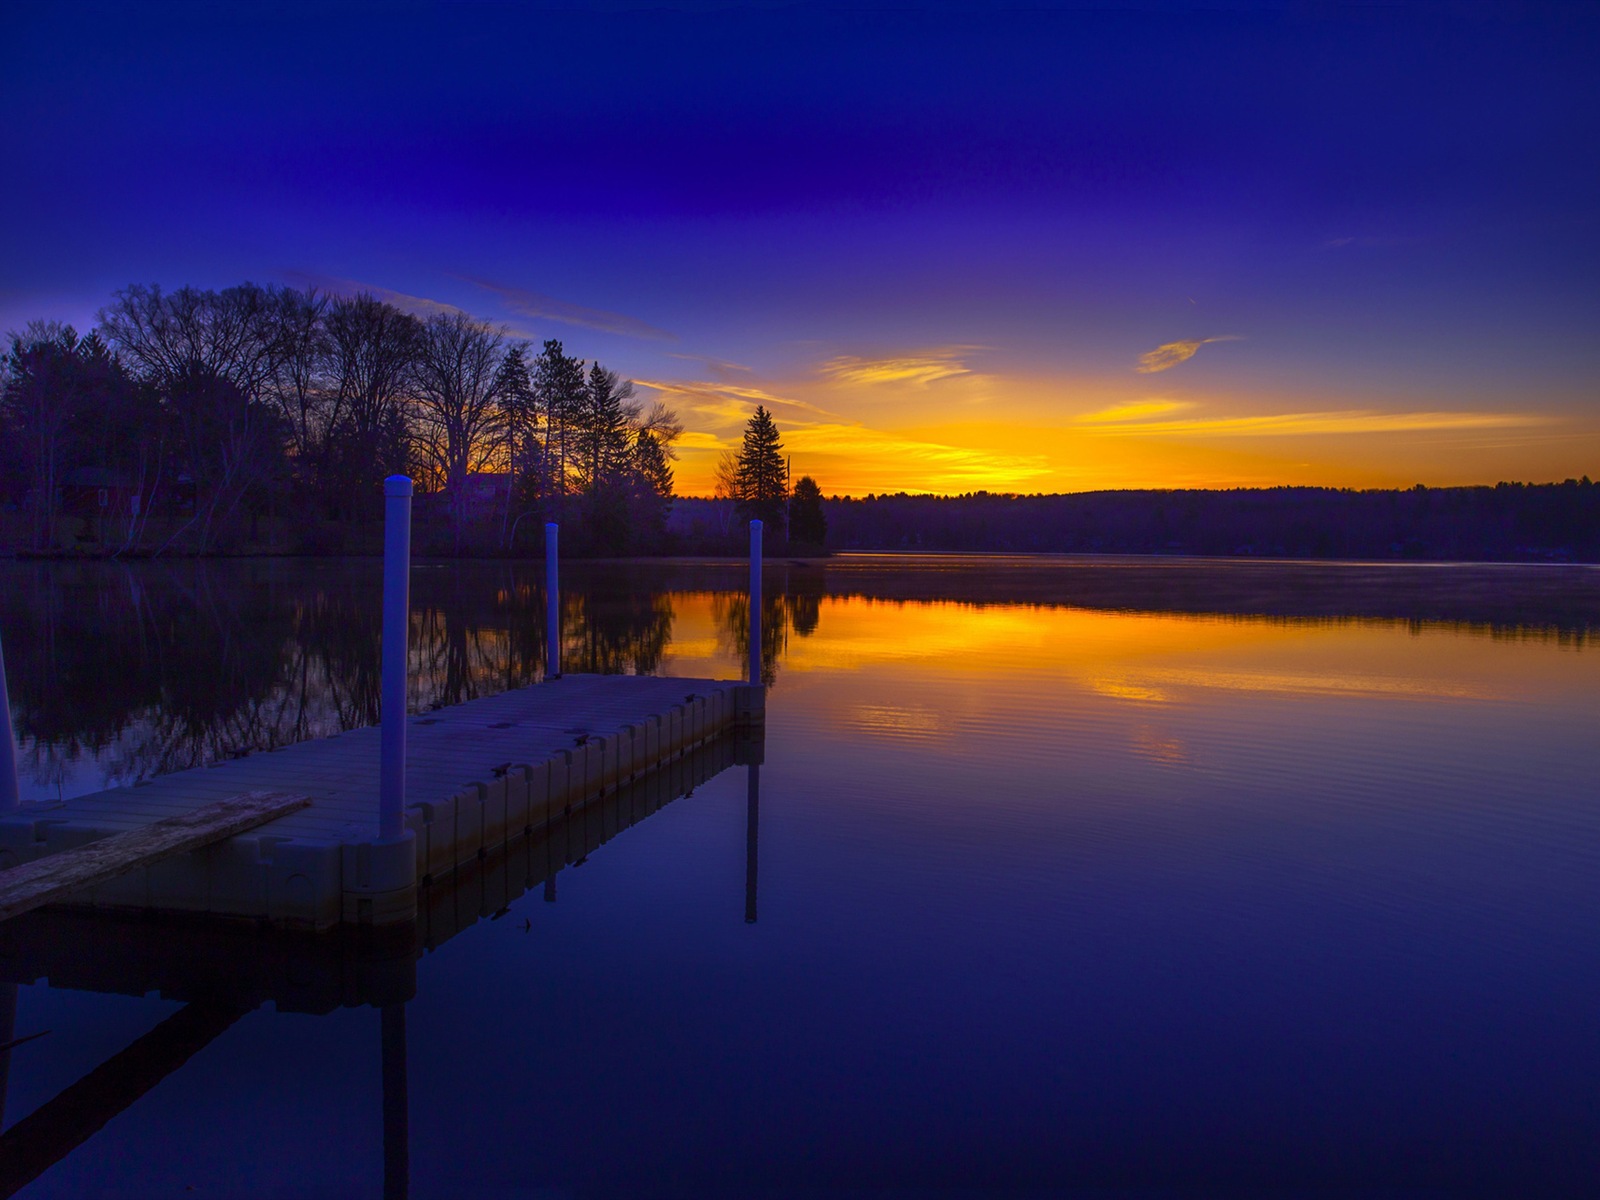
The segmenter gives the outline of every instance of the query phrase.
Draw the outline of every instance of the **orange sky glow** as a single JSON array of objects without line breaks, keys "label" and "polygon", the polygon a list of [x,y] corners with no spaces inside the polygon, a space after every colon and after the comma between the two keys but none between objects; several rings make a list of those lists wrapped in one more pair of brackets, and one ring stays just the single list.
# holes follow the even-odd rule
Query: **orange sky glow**
[{"label": "orange sky glow", "polygon": [[805,372],[770,379],[724,367],[715,380],[638,378],[641,393],[673,405],[686,425],[676,470],[680,495],[710,495],[717,458],[740,445],[744,425],[759,403],[774,414],[796,477],[810,474],[827,494],[1008,492],[1046,493],[1128,488],[1214,488],[1301,485],[1365,488],[1491,484],[1500,480],[1553,481],[1584,475],[1600,457],[1600,422],[1565,397],[1500,406],[1476,396],[1467,403],[1425,393],[1369,396],[1353,401],[1335,395],[1215,386],[1198,391],[1173,378],[1182,372],[1183,357],[1154,373],[1131,367],[1124,378],[1020,376],[987,373],[959,348],[870,359],[834,357]]}]

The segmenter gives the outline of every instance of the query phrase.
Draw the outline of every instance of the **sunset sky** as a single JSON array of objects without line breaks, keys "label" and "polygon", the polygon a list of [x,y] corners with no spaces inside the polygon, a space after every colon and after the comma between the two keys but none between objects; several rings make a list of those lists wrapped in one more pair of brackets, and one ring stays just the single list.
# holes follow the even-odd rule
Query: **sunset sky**
[{"label": "sunset sky", "polygon": [[423,314],[450,305],[620,371],[682,416],[679,492],[707,492],[712,465],[759,402],[773,411],[798,473],[834,493],[1262,485],[1446,485],[1600,474],[1600,4],[1079,3],[1000,13],[972,5],[478,4],[453,3],[17,4],[0,33],[0,101],[8,118],[0,203],[0,331],[45,316],[88,327],[113,290],[135,282],[222,287],[245,280],[374,293]]}]

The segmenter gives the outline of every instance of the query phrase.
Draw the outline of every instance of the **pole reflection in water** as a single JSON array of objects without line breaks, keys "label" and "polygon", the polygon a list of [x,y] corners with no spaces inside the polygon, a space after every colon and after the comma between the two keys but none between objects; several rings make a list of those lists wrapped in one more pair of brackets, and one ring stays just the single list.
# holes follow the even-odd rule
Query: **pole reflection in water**
[{"label": "pole reflection in water", "polygon": [[0,1196],[11,1197],[82,1145],[239,1020],[249,1010],[230,1004],[190,1003],[0,1135]]},{"label": "pole reflection in water", "polygon": [[746,878],[745,893],[745,922],[753,925],[757,920],[758,838],[759,804],[759,765],[752,763],[748,766],[747,801]]},{"label": "pole reflection in water", "polygon": [[0,1129],[4,1129],[4,1118],[8,1086],[11,1055],[10,1047],[15,1035],[15,1022],[17,1007],[18,985],[14,983],[0,984]]},{"label": "pole reflection in water", "polygon": [[381,1018],[384,1190],[384,1200],[405,1200],[409,1193],[409,1117],[405,1003],[383,1005]]}]

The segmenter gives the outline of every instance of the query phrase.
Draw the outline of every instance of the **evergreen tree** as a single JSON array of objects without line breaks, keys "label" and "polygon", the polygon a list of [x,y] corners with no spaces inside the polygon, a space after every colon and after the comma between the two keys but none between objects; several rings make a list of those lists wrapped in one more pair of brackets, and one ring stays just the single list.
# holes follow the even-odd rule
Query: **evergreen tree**
[{"label": "evergreen tree", "polygon": [[582,494],[593,496],[620,486],[629,456],[629,423],[633,386],[630,381],[619,381],[617,375],[595,363],[591,368],[583,395],[583,409],[575,432],[577,481]]},{"label": "evergreen tree", "polygon": [[534,364],[532,380],[536,402],[544,417],[545,434],[542,458],[546,481],[542,494],[560,496],[567,494],[567,476],[573,430],[583,409],[586,387],[582,360],[566,356],[561,341],[552,339],[546,341]]},{"label": "evergreen tree", "polygon": [[780,437],[771,416],[764,407],[758,406],[755,414],[748,422],[735,472],[734,489],[739,511],[748,519],[760,519],[768,525],[775,525],[781,518],[787,494],[787,482]]},{"label": "evergreen tree", "polygon": [[527,343],[518,341],[510,347],[502,361],[495,382],[495,390],[505,415],[508,441],[509,468],[513,482],[519,484],[533,467],[538,412],[526,356]]},{"label": "evergreen tree", "polygon": [[790,510],[790,528],[789,533],[791,541],[819,547],[825,544],[827,529],[827,522],[822,510],[822,494],[816,482],[809,476],[803,476],[795,483]]},{"label": "evergreen tree", "polygon": [[665,530],[666,519],[671,509],[673,493],[673,472],[668,460],[667,449],[652,431],[644,430],[638,434],[634,448],[634,471],[638,482],[639,502],[643,521],[650,534],[657,539]]}]

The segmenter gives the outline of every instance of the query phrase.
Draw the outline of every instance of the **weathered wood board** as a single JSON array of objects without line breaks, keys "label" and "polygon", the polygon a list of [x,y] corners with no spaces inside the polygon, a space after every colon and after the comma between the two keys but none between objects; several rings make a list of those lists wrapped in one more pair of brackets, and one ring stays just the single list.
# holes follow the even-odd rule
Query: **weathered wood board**
[{"label": "weathered wood board", "polygon": [[310,805],[310,796],[258,790],[217,802],[134,829],[0,871],[0,922],[166,859],[240,834]]}]

